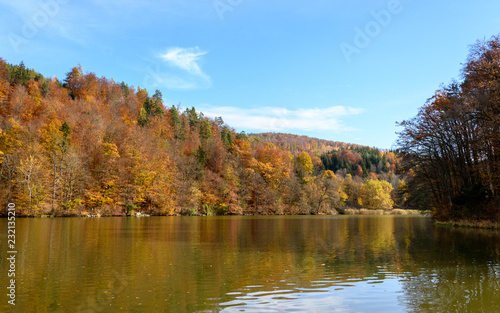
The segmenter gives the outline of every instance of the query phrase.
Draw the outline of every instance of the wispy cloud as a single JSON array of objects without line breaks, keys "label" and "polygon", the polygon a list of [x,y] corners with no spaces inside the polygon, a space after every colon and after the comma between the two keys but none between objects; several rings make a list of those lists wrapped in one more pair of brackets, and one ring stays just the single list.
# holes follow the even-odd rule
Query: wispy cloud
[{"label": "wispy cloud", "polygon": [[348,116],[360,114],[364,110],[357,108],[353,108],[341,106],[333,106],[325,108],[317,108],[297,109],[293,110],[277,107],[272,107],[254,108],[250,109],[234,107],[220,107],[204,106],[199,109],[207,116],[212,117],[221,116],[223,120],[233,127],[244,130],[255,131],[336,131],[353,131],[354,129],[343,124],[342,118]]},{"label": "wispy cloud", "polygon": [[154,69],[147,67],[147,73],[145,77],[144,82],[147,86],[156,88],[161,87],[172,89],[178,89],[182,90],[191,89],[206,88],[211,86],[211,78],[201,69],[200,62],[203,56],[209,52],[200,50],[198,47],[191,48],[171,47],[163,53],[156,55],[161,63],[157,63]]},{"label": "wispy cloud", "polygon": [[159,55],[162,59],[172,65],[188,72],[189,74],[199,76],[205,78],[209,78],[201,69],[198,62],[203,55],[208,53],[205,51],[201,51],[198,47],[192,48],[187,48],[174,47],[167,49],[166,53]]}]

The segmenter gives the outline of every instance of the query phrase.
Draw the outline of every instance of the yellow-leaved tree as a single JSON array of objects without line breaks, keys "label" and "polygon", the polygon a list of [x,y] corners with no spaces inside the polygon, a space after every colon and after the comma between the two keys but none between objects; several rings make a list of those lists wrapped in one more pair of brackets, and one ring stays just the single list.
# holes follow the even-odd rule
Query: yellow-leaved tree
[{"label": "yellow-leaved tree", "polygon": [[378,180],[368,179],[360,188],[358,201],[360,205],[365,207],[369,209],[379,209],[388,210],[393,208],[394,203],[391,197],[391,192],[393,189],[392,185],[386,181],[382,181]]},{"label": "yellow-leaved tree", "polygon": [[280,150],[273,143],[268,143],[264,148],[257,151],[256,158],[251,160],[251,166],[256,172],[260,174],[271,188],[279,193],[284,182],[289,176],[291,171],[291,156],[288,151]]}]

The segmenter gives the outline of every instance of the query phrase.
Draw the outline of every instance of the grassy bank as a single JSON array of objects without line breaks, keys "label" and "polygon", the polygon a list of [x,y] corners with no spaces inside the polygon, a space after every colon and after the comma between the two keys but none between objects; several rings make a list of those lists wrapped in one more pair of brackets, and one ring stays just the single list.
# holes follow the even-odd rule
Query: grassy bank
[{"label": "grassy bank", "polygon": [[419,210],[407,210],[397,209],[385,210],[381,210],[363,209],[365,208],[360,209],[348,208],[343,211],[343,214],[348,215],[419,215],[426,214],[426,212],[423,212]]},{"label": "grassy bank", "polygon": [[500,222],[496,221],[480,220],[482,221],[466,220],[458,220],[456,221],[435,221],[433,224],[435,225],[451,227],[477,228],[488,229],[500,229]]}]

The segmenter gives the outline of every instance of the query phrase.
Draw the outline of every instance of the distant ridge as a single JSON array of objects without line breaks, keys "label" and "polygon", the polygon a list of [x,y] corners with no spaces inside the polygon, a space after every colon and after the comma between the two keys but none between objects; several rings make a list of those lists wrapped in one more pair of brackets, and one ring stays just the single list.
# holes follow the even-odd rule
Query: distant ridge
[{"label": "distant ridge", "polygon": [[326,154],[332,151],[337,151],[343,149],[351,149],[367,147],[362,145],[351,143],[321,139],[307,136],[284,133],[265,132],[263,133],[251,133],[247,136],[272,143],[278,147],[289,151],[294,154],[297,154],[304,151],[310,153]]}]

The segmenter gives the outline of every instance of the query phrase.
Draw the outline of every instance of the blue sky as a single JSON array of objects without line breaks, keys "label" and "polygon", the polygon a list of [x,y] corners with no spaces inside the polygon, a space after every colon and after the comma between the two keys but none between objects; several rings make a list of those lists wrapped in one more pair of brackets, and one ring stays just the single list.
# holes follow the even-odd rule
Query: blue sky
[{"label": "blue sky", "polygon": [[208,116],[222,116],[225,122],[238,131],[254,132],[277,131],[391,149],[397,137],[396,121],[411,118],[440,85],[459,77],[461,65],[465,62],[469,47],[474,42],[500,33],[500,2],[492,1],[359,0],[343,1],[312,0],[308,1],[284,0],[183,0],[156,1],[107,0],[82,1],[62,0],[0,0],[0,56],[10,63],[22,62],[49,77],[56,75],[62,81],[70,69],[80,63],[85,71],[147,89],[151,95],[157,89],[161,90],[167,106],[180,104],[184,108],[193,106]]}]

